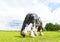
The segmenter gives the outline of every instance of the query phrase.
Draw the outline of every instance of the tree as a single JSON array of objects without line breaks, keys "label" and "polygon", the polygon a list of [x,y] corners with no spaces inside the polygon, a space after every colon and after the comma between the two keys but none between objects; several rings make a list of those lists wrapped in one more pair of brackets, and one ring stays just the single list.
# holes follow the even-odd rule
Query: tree
[{"label": "tree", "polygon": [[47,23],[45,27],[46,30],[49,31],[55,31],[60,30],[60,25],[58,24]]}]

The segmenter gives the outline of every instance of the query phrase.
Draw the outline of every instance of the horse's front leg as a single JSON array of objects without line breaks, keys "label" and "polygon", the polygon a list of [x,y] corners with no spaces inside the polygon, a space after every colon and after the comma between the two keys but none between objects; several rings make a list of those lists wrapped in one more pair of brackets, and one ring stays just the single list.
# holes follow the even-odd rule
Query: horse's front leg
[{"label": "horse's front leg", "polygon": [[34,33],[35,36],[38,36],[37,32],[37,28],[35,28]]},{"label": "horse's front leg", "polygon": [[37,36],[37,27],[36,29],[35,24],[36,23],[32,24],[31,31],[31,37],[33,37]]},{"label": "horse's front leg", "polygon": [[40,35],[43,36],[44,35],[43,30],[43,28],[41,28],[40,31]]}]

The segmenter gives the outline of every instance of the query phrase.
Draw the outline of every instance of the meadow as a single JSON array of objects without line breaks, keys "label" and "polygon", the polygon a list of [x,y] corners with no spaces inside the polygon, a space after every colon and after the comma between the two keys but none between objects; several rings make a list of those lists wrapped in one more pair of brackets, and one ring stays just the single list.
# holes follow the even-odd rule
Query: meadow
[{"label": "meadow", "polygon": [[29,32],[28,33],[26,37],[24,38],[21,36],[19,31],[0,31],[0,42],[60,42],[60,32],[54,31],[44,31],[44,35],[42,36],[41,37],[38,31],[38,36],[37,36],[34,38],[30,37]]}]

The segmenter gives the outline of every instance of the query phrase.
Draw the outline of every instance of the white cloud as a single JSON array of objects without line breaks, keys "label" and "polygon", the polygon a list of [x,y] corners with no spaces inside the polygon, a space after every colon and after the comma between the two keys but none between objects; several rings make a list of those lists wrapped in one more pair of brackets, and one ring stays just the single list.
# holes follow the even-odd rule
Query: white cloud
[{"label": "white cloud", "polygon": [[60,3],[60,0],[50,0],[50,2],[55,3]]},{"label": "white cloud", "polygon": [[43,4],[48,6],[49,3],[59,4],[60,2],[60,0],[39,0],[39,2],[43,3]]},{"label": "white cloud", "polygon": [[56,9],[52,14],[53,18],[53,22],[60,24],[60,7]]},{"label": "white cloud", "polygon": [[[10,19],[18,19],[23,21],[27,13],[32,12],[39,14],[37,15],[40,16],[43,22],[43,26],[44,25],[49,22],[53,22],[54,23],[55,22],[60,23],[59,21],[60,21],[59,17],[60,18],[59,16],[60,16],[59,14],[60,14],[59,10],[60,12],[60,8],[56,9],[53,13],[50,12],[50,8],[47,6],[49,2],[53,2],[54,4],[54,0],[53,1],[51,0],[40,0],[40,3],[39,0],[32,0],[34,1],[30,0],[31,1],[25,0],[24,1],[18,0],[10,0],[12,1],[4,0],[6,1],[1,1],[0,7],[1,5],[0,10],[0,22],[3,21],[4,22],[5,21],[6,22]],[[20,4],[20,2],[21,2],[21,3]],[[1,20],[1,18],[2,18],[2,19]],[[57,20],[57,18],[58,18],[58,19]]]},{"label": "white cloud", "polygon": [[[43,3],[40,3],[37,0],[34,0],[32,1],[33,0],[27,1],[27,0],[23,1],[20,0],[21,2],[20,4],[19,1],[12,1],[12,3],[10,3],[11,1],[10,2],[9,1],[4,1],[4,2],[2,1],[3,3],[2,3],[2,7],[4,7],[4,8],[2,8],[3,10],[0,10],[0,12],[2,15],[0,15],[0,16],[4,16],[4,17],[10,17],[10,18],[14,18],[14,19],[20,19],[20,20],[24,20],[26,14],[30,12],[34,12],[37,13],[42,18],[42,21],[47,21],[47,20],[50,20],[51,21],[52,17],[51,17],[51,12],[49,11],[49,7],[45,5]],[[16,4],[14,7],[14,2]],[[19,5],[19,6],[16,6],[16,5]],[[4,10],[5,8],[6,10]],[[20,6],[22,6],[20,7]],[[9,3],[8,3],[9,2]],[[28,3],[27,2],[28,2]],[[5,3],[5,4],[4,4]],[[6,3],[7,3],[7,4]],[[19,3],[19,4],[18,3]],[[13,6],[12,5],[13,5]],[[8,7],[8,8],[7,8]]]}]

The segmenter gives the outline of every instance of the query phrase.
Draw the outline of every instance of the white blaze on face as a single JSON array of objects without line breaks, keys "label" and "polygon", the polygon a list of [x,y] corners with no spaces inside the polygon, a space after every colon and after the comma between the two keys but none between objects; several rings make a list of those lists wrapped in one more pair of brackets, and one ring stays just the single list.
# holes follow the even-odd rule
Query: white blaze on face
[{"label": "white blaze on face", "polygon": [[25,34],[27,34],[27,27],[25,27],[25,28],[22,32]]}]

